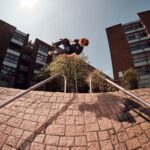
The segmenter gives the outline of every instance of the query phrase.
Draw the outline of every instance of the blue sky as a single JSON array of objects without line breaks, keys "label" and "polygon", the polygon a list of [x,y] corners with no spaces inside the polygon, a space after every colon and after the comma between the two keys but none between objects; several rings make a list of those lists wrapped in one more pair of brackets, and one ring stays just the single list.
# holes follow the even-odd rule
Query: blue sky
[{"label": "blue sky", "polygon": [[105,28],[121,23],[129,23],[127,22],[138,20],[137,13],[143,11],[150,10],[150,0],[0,0],[0,19],[1,19],[15,26],[20,30],[26,33],[30,33],[30,39],[35,40],[33,39],[38,38],[48,43],[54,42],[61,38],[65,37],[73,39],[76,38],[85,37],[89,38],[90,42],[89,46],[85,48],[84,52],[88,57],[91,65],[103,71],[107,74],[112,76],[112,68],[110,55],[108,43]]}]

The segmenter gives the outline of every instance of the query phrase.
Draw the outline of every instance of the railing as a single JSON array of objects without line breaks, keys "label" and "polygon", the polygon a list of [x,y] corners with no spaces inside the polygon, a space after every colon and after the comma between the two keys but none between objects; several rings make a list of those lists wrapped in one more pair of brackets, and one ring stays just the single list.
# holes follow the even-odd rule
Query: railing
[{"label": "railing", "polygon": [[[108,79],[102,75],[101,74],[97,74],[100,78],[104,80],[114,86],[118,89],[122,91],[130,96],[134,98],[141,103],[149,107],[150,107],[150,103],[145,101],[139,97],[132,93],[126,90],[122,87],[112,81]],[[92,75],[93,75],[91,72],[90,77],[90,82],[89,80],[90,84],[90,93],[92,93]]]},{"label": "railing", "polygon": [[0,108],[1,108],[14,101],[18,98],[19,98],[24,95],[37,88],[40,87],[50,81],[56,77],[60,75],[64,77],[64,93],[66,93],[67,84],[67,80],[65,76],[63,74],[57,73],[59,74],[54,75],[51,77],[33,86],[22,92],[18,94],[12,98],[8,100],[3,102],[3,103],[0,104]]}]

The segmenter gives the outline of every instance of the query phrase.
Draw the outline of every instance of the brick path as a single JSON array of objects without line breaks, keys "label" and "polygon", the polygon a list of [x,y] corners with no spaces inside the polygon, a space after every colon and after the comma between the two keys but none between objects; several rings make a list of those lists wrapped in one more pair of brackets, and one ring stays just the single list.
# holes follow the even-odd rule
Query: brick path
[{"label": "brick path", "polygon": [[[77,94],[79,95],[71,94],[40,92],[34,91],[6,106],[0,110],[0,149],[5,150],[17,150],[15,149],[24,150],[98,150],[112,150],[110,149],[123,150],[141,149],[150,150],[150,130],[149,117],[150,115],[149,110],[135,103],[130,97],[126,97],[122,92],[109,93],[105,94]],[[19,92],[20,90],[0,88],[0,102],[1,102],[11,97]],[[133,91],[142,98],[150,102],[150,89],[139,90]]]}]

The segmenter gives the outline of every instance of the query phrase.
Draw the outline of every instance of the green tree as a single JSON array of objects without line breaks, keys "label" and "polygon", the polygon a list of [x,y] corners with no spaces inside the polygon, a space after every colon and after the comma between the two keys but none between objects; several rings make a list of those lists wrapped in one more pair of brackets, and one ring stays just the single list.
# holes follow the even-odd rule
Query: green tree
[{"label": "green tree", "polygon": [[105,76],[102,71],[96,70],[95,69],[92,73],[92,89],[93,87],[92,91],[95,92],[105,91],[104,90],[104,83],[105,81],[103,79],[102,80],[98,74]]},{"label": "green tree", "polygon": [[128,69],[128,70],[123,73],[123,76],[122,81],[125,88],[129,90],[136,89],[138,88],[138,75],[135,69],[131,68]]},{"label": "green tree", "polygon": [[[44,70],[44,74],[43,72],[44,76],[45,74],[51,76],[54,74],[59,73],[64,74],[67,78],[67,91],[69,92],[76,91],[76,87],[80,87],[81,88],[77,90],[79,90],[85,87],[83,86],[82,85],[82,81],[84,86],[85,85],[85,81],[88,74],[88,64],[81,58],[80,57],[76,58],[70,58],[66,57],[58,56],[52,63],[48,64]],[[80,82],[80,86],[79,84]]]}]

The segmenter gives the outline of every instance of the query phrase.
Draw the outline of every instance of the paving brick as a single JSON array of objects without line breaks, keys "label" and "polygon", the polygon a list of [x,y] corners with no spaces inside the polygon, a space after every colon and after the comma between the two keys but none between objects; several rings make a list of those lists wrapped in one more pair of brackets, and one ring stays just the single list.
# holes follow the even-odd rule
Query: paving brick
[{"label": "paving brick", "polygon": [[140,126],[141,125],[136,125],[132,127],[133,129],[134,134],[137,136],[138,136],[143,133],[143,131]]},{"label": "paving brick", "polygon": [[45,150],[57,150],[57,147],[55,146],[46,145],[46,146]]},{"label": "paving brick", "polygon": [[76,131],[76,135],[85,135],[85,127],[82,125],[77,125],[76,128],[75,133]]},{"label": "paving brick", "polygon": [[109,150],[113,149],[113,148],[112,144],[110,140],[105,140],[107,141],[100,141],[100,143],[102,150]]},{"label": "paving brick", "polygon": [[4,145],[1,150],[11,150],[13,148],[11,146],[5,145]]},{"label": "paving brick", "polygon": [[85,130],[83,125],[80,125],[76,126],[66,126],[66,135],[69,136],[83,135],[85,135]]},{"label": "paving brick", "polygon": [[56,120],[56,124],[61,124],[59,125],[64,124],[65,124],[65,116],[58,116]]},{"label": "paving brick", "polygon": [[98,141],[98,139],[97,132],[88,132],[86,133],[87,139],[88,142],[94,141]]},{"label": "paving brick", "polygon": [[145,132],[148,138],[150,139],[150,129],[146,130],[145,131]]},{"label": "paving brick", "polygon": [[15,147],[17,144],[19,140],[19,139],[13,136],[8,136],[7,141],[6,139],[6,144],[11,145],[9,146]]},{"label": "paving brick", "polygon": [[85,147],[72,147],[71,150],[87,150],[87,148]]},{"label": "paving brick", "polygon": [[37,123],[35,122],[24,120],[21,125],[20,128],[24,130],[33,131],[36,129],[37,125]]},{"label": "paving brick", "polygon": [[141,124],[140,125],[143,130],[146,130],[150,128],[150,124],[147,122],[145,122]]},{"label": "paving brick", "polygon": [[99,143],[97,142],[88,142],[87,146],[88,150],[100,150]]},{"label": "paving brick", "polygon": [[73,116],[67,116],[66,119],[66,124],[69,125],[74,125],[75,123],[75,117]]},{"label": "paving brick", "polygon": [[74,137],[61,137],[60,140],[60,146],[74,146]]},{"label": "paving brick", "polygon": [[133,138],[135,139],[132,139],[128,141],[126,141],[127,146],[129,150],[135,149],[141,146],[140,145],[140,144],[138,140],[136,139],[138,138]]},{"label": "paving brick", "polygon": [[115,150],[127,150],[126,144],[124,143],[120,143],[116,145],[115,146]]},{"label": "paving brick", "polygon": [[14,127],[8,126],[7,126],[4,132],[5,133],[9,135],[11,134],[14,129]]},{"label": "paving brick", "polygon": [[140,134],[142,135],[137,136],[137,138],[141,144],[144,144],[148,142],[149,140],[145,134]]},{"label": "paving brick", "polygon": [[5,124],[1,124],[0,127],[0,132],[3,132],[6,128],[7,126]]},{"label": "paving brick", "polygon": [[59,147],[58,150],[69,150],[69,147]]},{"label": "paving brick", "polygon": [[23,119],[30,120],[31,116],[31,114],[25,114],[23,117]]},{"label": "paving brick", "polygon": [[46,116],[39,116],[38,121],[39,122],[43,123],[46,122],[47,118]]},{"label": "paving brick", "polygon": [[16,128],[12,130],[11,135],[16,136],[14,137],[20,138],[22,135],[23,134],[23,130]]},{"label": "paving brick", "polygon": [[63,125],[52,125],[48,126],[48,128],[46,129],[46,133],[52,135],[64,135],[65,133],[65,126]]},{"label": "paving brick", "polygon": [[9,125],[15,127],[19,127],[21,125],[22,121],[22,119],[16,118],[13,117],[12,119],[11,117],[7,123]]},{"label": "paving brick", "polygon": [[132,127],[126,129],[127,135],[130,137],[128,138],[132,138],[136,137],[136,136]]},{"label": "paving brick", "polygon": [[98,133],[100,141],[110,139],[110,135],[109,135],[108,131],[102,131],[98,132]]},{"label": "paving brick", "polygon": [[79,137],[75,137],[75,145],[78,146],[85,146],[86,144],[86,137],[84,136],[77,136]]},{"label": "paving brick", "polygon": [[9,135],[3,134],[5,133],[0,132],[0,149],[2,147],[6,140],[8,136]]},{"label": "paving brick", "polygon": [[90,131],[88,132],[92,131],[90,132],[99,131],[99,127],[98,124],[86,124],[86,131]]},{"label": "paving brick", "polygon": [[44,142],[45,134],[36,134],[35,139],[34,137],[34,142],[41,143],[43,143]]},{"label": "paving brick", "polygon": [[28,131],[24,131],[22,136],[21,139],[28,140],[28,141],[32,141],[35,135],[35,133]]},{"label": "paving brick", "polygon": [[17,150],[29,150],[30,148],[31,143],[28,141],[20,139],[17,145]]},{"label": "paving brick", "polygon": [[57,146],[59,142],[59,136],[54,136],[46,135],[44,143],[47,144]]},{"label": "paving brick", "polygon": [[120,142],[123,142],[128,140],[129,139],[126,133],[127,132],[120,132],[122,133],[118,133],[117,135]]},{"label": "paving brick", "polygon": [[44,150],[45,146],[45,145],[37,143],[32,143],[31,146],[31,148],[29,149],[34,150]]},{"label": "paving brick", "polygon": [[98,120],[99,124],[101,130],[111,129],[112,127],[112,125],[109,119],[104,117],[102,117]]},{"label": "paving brick", "polygon": [[39,117],[39,115],[31,115],[30,120],[33,121],[37,121]]},{"label": "paving brick", "polygon": [[93,124],[97,122],[95,121],[97,121],[95,116],[87,116],[89,117],[85,117],[85,120],[86,124]]},{"label": "paving brick", "polygon": [[84,116],[76,116],[75,119],[75,124],[77,125],[81,125],[85,123],[84,118]]},{"label": "paving brick", "polygon": [[116,135],[111,135],[111,141],[113,145],[115,145],[119,143],[119,141]]}]

